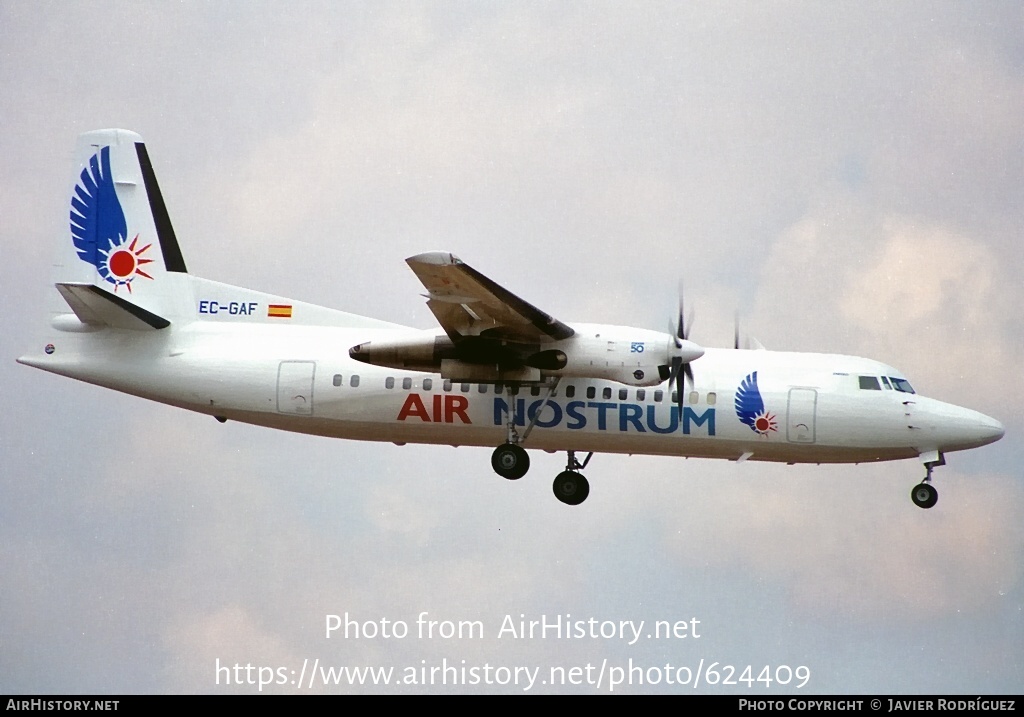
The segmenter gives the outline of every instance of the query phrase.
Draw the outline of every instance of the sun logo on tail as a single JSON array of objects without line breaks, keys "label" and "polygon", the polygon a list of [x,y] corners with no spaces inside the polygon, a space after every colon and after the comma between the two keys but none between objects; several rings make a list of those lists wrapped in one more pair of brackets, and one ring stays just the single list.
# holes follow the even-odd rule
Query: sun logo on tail
[{"label": "sun logo on tail", "polygon": [[106,251],[99,251],[105,257],[98,267],[100,275],[108,281],[115,284],[115,294],[119,286],[125,286],[131,294],[131,282],[135,276],[139,275],[152,280],[153,278],[139,267],[152,262],[152,260],[141,257],[153,244],[149,244],[137,249],[139,235],[136,235],[129,246],[125,247],[124,242]]},{"label": "sun logo on tail", "polygon": [[777,432],[777,425],[776,416],[766,411],[757,383],[757,371],[746,376],[737,389],[735,400],[735,410],[740,421],[751,428],[756,433],[765,437],[771,432]]},{"label": "sun logo on tail", "polygon": [[139,235],[129,240],[124,212],[117,195],[110,165],[110,147],[104,147],[90,158],[88,167],[83,169],[71,200],[70,225],[72,240],[80,258],[93,265],[104,280],[114,285],[114,291],[123,285],[131,292],[131,282],[138,276],[154,279],[140,267],[153,261],[143,256],[152,244],[138,247]]}]

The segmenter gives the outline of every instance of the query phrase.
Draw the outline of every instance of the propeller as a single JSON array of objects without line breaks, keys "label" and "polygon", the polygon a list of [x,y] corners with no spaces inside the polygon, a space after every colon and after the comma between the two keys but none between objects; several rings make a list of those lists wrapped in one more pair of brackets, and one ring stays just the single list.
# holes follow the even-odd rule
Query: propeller
[{"label": "propeller", "polygon": [[[748,334],[743,337],[743,344],[742,348],[745,350],[765,350],[763,344],[751,335]],[[740,349],[740,339],[739,316],[739,312],[737,311],[734,318],[734,349]]]},{"label": "propeller", "polygon": [[668,383],[670,391],[675,390],[677,398],[677,402],[680,418],[683,410],[684,375],[692,390],[694,382],[694,376],[690,363],[704,355],[704,349],[688,339],[693,322],[693,316],[692,307],[688,319],[684,320],[685,314],[682,287],[680,293],[678,318],[675,326],[669,325],[669,333],[672,339],[668,347],[668,352],[670,357]]}]

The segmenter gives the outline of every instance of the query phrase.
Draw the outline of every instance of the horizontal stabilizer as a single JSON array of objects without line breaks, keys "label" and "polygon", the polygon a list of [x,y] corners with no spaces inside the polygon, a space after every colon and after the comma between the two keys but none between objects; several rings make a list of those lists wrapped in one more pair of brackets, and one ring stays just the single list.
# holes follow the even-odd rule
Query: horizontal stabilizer
[{"label": "horizontal stabilizer", "polygon": [[131,303],[116,295],[94,284],[76,283],[59,283],[55,286],[79,319],[86,324],[107,326],[113,328],[135,330],[147,330],[162,329],[171,325],[168,320]]}]

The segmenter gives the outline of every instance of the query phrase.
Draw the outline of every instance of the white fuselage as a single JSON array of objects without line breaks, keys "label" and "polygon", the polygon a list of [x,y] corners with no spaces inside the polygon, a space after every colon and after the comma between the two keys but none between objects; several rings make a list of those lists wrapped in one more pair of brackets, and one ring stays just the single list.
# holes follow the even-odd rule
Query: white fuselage
[{"label": "white fuselage", "polygon": [[[378,367],[349,359],[350,347],[412,329],[316,326],[199,319],[155,331],[110,329],[67,331],[78,320],[69,316],[54,319],[53,351],[22,358],[23,363],[94,384],[222,418],[302,433],[361,440],[458,445],[496,446],[505,441],[509,394],[491,384],[447,382],[436,375]],[[909,458],[928,452],[967,449],[997,440],[1003,427],[980,413],[895,389],[865,390],[859,386],[859,376],[896,377],[900,372],[876,361],[851,356],[720,349],[709,349],[693,366],[696,382],[684,396],[681,416],[666,386],[642,388],[598,379],[564,378],[541,412],[524,448],[650,454],[810,463],[859,462]],[[764,408],[760,432],[741,422],[734,406],[739,385],[755,371]],[[529,422],[545,398],[545,388],[522,385],[515,396],[520,427]]]}]

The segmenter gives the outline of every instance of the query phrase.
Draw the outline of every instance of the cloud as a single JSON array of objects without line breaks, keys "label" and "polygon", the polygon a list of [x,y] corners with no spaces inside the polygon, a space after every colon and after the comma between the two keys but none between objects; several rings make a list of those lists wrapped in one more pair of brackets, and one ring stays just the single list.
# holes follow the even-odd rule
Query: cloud
[{"label": "cloud", "polygon": [[1009,417],[1024,400],[1024,381],[1015,367],[1020,356],[1018,318],[1011,308],[1024,300],[1024,291],[1006,276],[1006,271],[989,245],[939,224],[895,215],[880,215],[855,202],[837,202],[833,209],[812,212],[781,233],[773,245],[759,282],[753,325],[770,348],[810,350],[868,356],[898,367],[929,396]]},{"label": "cloud", "polygon": [[1008,489],[1004,475],[963,475],[947,467],[937,477],[942,499],[930,512],[912,508],[908,492],[914,481],[903,462],[878,466],[789,468],[765,465],[745,465],[713,470],[722,477],[708,479],[721,487],[704,486],[690,502],[699,501],[700,507],[665,524],[665,541],[673,546],[676,559],[689,566],[724,566],[745,572],[788,593],[794,612],[828,623],[842,617],[864,622],[880,621],[927,622],[962,612],[975,613],[993,608],[1022,578],[1014,557],[1024,548],[1024,536],[1014,516],[1020,508],[1020,495]]},{"label": "cloud", "polygon": [[901,347],[907,371],[927,372],[931,390],[954,401],[977,402],[980,397],[1008,414],[1024,400],[1024,381],[1016,367],[1020,357],[1019,343],[1011,337],[1012,308],[1024,300],[1024,291],[1003,276],[1005,271],[991,248],[977,240],[935,225],[889,216],[883,224],[884,242],[844,288],[840,309],[844,320],[851,322],[863,337],[864,344],[884,354],[895,355]]}]

